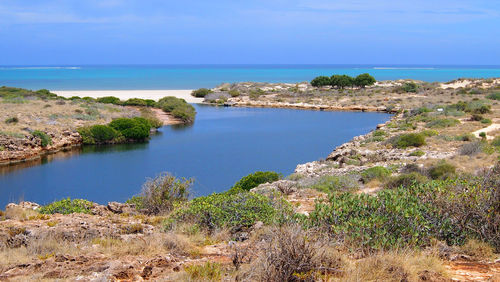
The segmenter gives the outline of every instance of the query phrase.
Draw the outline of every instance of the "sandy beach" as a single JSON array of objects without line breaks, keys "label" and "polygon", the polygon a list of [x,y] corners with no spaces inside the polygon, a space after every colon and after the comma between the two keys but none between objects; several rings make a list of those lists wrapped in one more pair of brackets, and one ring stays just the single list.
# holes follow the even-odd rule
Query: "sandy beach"
[{"label": "sandy beach", "polygon": [[56,90],[51,92],[64,97],[70,97],[74,96],[85,97],[91,97],[96,98],[108,96],[114,96],[119,98],[122,100],[126,100],[130,98],[137,98],[150,99],[157,100],[166,96],[174,96],[178,98],[182,98],[189,103],[201,103],[203,100],[203,98],[197,98],[190,95],[193,90],[66,90],[56,91]]}]

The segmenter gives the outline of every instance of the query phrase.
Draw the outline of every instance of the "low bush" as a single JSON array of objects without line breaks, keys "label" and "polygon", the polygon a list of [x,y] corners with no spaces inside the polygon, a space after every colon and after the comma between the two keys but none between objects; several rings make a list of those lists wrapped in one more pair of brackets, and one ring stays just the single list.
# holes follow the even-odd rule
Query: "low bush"
[{"label": "low bush", "polygon": [[450,164],[444,160],[442,160],[431,167],[430,166],[429,172],[429,176],[433,179],[445,179],[450,177],[454,175],[456,170],[455,166],[451,164]]},{"label": "low bush", "polygon": [[169,96],[163,98],[159,100],[157,104],[163,111],[171,113],[173,116],[182,120],[185,122],[194,122],[195,118],[196,112],[193,106],[187,103],[184,99]]},{"label": "low bush", "polygon": [[375,166],[364,170],[361,174],[361,178],[364,183],[367,183],[372,180],[376,179],[380,181],[384,181],[385,179],[391,175],[391,171],[388,169],[384,167],[380,166]]},{"label": "low bush", "polygon": [[415,82],[405,82],[401,87],[402,90],[406,92],[416,93],[418,91],[419,87]]},{"label": "low bush", "polygon": [[425,130],[420,133],[427,137],[437,136],[439,134],[438,131],[434,130]]},{"label": "low bush", "polygon": [[424,153],[426,152],[424,152],[420,150],[416,150],[412,152],[408,155],[411,156],[413,156],[420,157],[426,154]]},{"label": "low bush", "polygon": [[149,179],[143,184],[141,194],[128,201],[128,203],[136,204],[136,208],[144,210],[149,214],[162,214],[171,211],[175,206],[187,201],[190,194],[190,188],[193,182],[191,179],[178,179],[168,173],[163,173],[152,179]]},{"label": "low bush", "polygon": [[294,225],[290,226],[275,227],[263,235],[263,240],[259,243],[263,245],[256,258],[251,263],[248,268],[241,271],[235,281],[327,281],[325,274],[334,272],[341,273],[347,265],[342,256],[337,252],[329,248],[327,240],[322,236],[310,231],[304,230],[299,226]]},{"label": "low bush", "polygon": [[32,135],[36,137],[40,138],[41,142],[41,146],[44,147],[48,146],[48,145],[52,144],[52,139],[49,135],[44,132],[38,130],[34,130],[36,131],[33,131]]},{"label": "low bush", "polygon": [[479,121],[483,124],[488,124],[486,125],[492,124],[492,120],[490,119],[488,119],[486,118]]},{"label": "low bush", "polygon": [[394,189],[400,187],[409,187],[413,185],[425,183],[430,180],[427,177],[417,172],[412,172],[408,173],[404,173],[394,177],[391,177],[387,183],[386,182],[386,187],[390,189]]},{"label": "low bush", "polygon": [[359,183],[357,179],[353,176],[349,175],[333,176],[324,176],[318,179],[319,180],[307,188],[309,188],[317,190],[326,193],[332,193],[341,192],[354,191],[359,188]]},{"label": "low bush", "polygon": [[476,142],[472,142],[462,145],[459,150],[459,154],[462,155],[473,156],[479,153],[481,153],[485,144],[483,142],[479,141],[474,141]]},{"label": "low bush", "polygon": [[120,99],[116,97],[112,96],[107,96],[105,97],[101,97],[96,99],[97,102],[100,103],[110,104],[121,105],[122,103]]},{"label": "low bush", "polygon": [[89,201],[81,199],[72,199],[69,198],[54,202],[50,204],[43,206],[38,211],[43,214],[53,214],[57,213],[61,214],[82,213],[92,214],[91,209],[94,204]]},{"label": "low bush", "polygon": [[231,189],[233,191],[237,191],[241,190],[244,191],[248,191],[253,188],[257,187],[259,185],[264,183],[277,181],[283,177],[282,174],[270,171],[258,171],[248,175],[242,178],[237,182],[234,185]]},{"label": "low bush", "polygon": [[496,147],[500,147],[500,136],[495,137],[491,142],[491,145]]},{"label": "low bush", "polygon": [[404,149],[410,147],[418,147],[422,146],[426,144],[425,140],[425,136],[421,133],[410,133],[406,134],[402,134],[394,137],[389,140],[389,143],[393,145],[393,146],[397,148]]},{"label": "low bush", "polygon": [[236,97],[240,96],[240,92],[237,90],[233,89],[233,90],[228,91],[228,94],[232,97]]},{"label": "low bush", "polygon": [[11,118],[7,118],[5,121],[6,124],[18,123],[19,121],[20,120],[16,117],[9,117]]},{"label": "low bush", "polygon": [[195,97],[199,97],[202,98],[206,96],[208,94],[213,92],[212,90],[205,88],[199,88],[201,89],[193,90],[191,94],[191,95]]},{"label": "low bush", "polygon": [[[275,204],[267,197],[262,195],[244,191],[238,193],[215,193],[208,196],[196,198],[190,201],[184,206],[178,207],[170,216],[166,226],[167,229],[171,228],[175,223],[184,222],[189,222],[195,224],[200,228],[206,229],[208,231],[212,231],[217,229],[237,227],[251,227],[257,220],[267,224],[277,220],[280,211],[272,205]],[[283,205],[287,205],[284,201],[280,201]]]},{"label": "low bush", "polygon": [[497,100],[500,101],[500,92],[495,92],[497,93],[493,93],[487,96],[486,98],[493,100]]},{"label": "low bush", "polygon": [[460,123],[457,119],[447,118],[443,118],[445,119],[438,119],[431,121],[426,124],[426,127],[431,128],[444,128],[454,126]]},{"label": "low bush", "polygon": [[122,103],[122,105],[129,106],[145,106],[152,107],[156,106],[156,102],[153,100],[149,99],[131,98]]},{"label": "low bush", "polygon": [[223,271],[222,265],[220,263],[207,261],[203,264],[194,264],[184,267],[184,271],[186,272],[189,277],[188,281],[222,281]]}]

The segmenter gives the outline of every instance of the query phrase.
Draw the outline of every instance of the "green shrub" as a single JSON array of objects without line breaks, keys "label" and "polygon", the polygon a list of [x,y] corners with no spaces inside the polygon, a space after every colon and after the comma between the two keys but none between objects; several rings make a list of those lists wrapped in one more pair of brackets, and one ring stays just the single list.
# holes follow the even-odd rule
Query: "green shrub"
[{"label": "green shrub", "polygon": [[460,123],[457,119],[447,118],[443,118],[445,119],[438,119],[431,121],[426,124],[426,127],[431,128],[444,128],[454,126]]},{"label": "green shrub", "polygon": [[5,121],[6,124],[16,123],[20,121],[19,120],[17,117],[9,117],[11,118],[7,118]]},{"label": "green shrub", "polygon": [[500,136],[495,137],[491,142],[491,146],[492,145],[496,147],[500,147]]},{"label": "green shrub", "polygon": [[389,141],[393,146],[397,148],[404,149],[408,147],[418,147],[422,146],[426,144],[424,135],[420,133],[410,133],[406,134],[402,134],[394,137],[389,140]]},{"label": "green shrub", "polygon": [[149,137],[150,131],[150,125],[148,121],[142,118],[118,118],[109,123],[109,126],[113,128],[122,134],[125,138],[129,139],[138,140],[143,140]]},{"label": "green shrub", "polygon": [[91,130],[90,132],[90,127],[80,127],[82,128],[78,128],[77,131],[82,139],[82,143],[86,145],[88,145],[95,144],[96,142],[93,137]]},{"label": "green shrub", "polygon": [[38,211],[43,214],[53,214],[57,213],[64,214],[79,213],[83,213],[92,214],[91,210],[93,203],[87,200],[79,199],[70,200],[69,198],[54,202],[50,204],[43,206]]},{"label": "green shrub", "polygon": [[127,202],[136,204],[136,208],[145,210],[150,214],[162,214],[172,210],[177,205],[188,200],[190,193],[190,188],[194,180],[178,179],[168,173],[163,173],[152,179],[149,179],[143,184],[141,194],[133,198]]},{"label": "green shrub", "polygon": [[414,82],[405,82],[401,87],[402,90],[406,92],[410,92],[415,93],[418,91],[419,86]]},{"label": "green shrub", "polygon": [[187,103],[184,99],[169,96],[163,98],[158,101],[158,105],[163,111],[171,113],[173,116],[182,120],[185,122],[194,122],[196,112],[193,106]]},{"label": "green shrub", "polygon": [[486,98],[493,100],[499,100],[500,102],[500,92],[495,92],[497,93],[493,93],[487,96]]},{"label": "green shrub", "polygon": [[375,84],[376,81],[375,78],[367,73],[366,73],[358,75],[355,79],[354,77],[354,85],[359,87],[363,88],[367,86]]},{"label": "green shrub", "polygon": [[413,185],[425,183],[430,180],[427,177],[417,172],[409,172],[411,173],[406,173],[393,177],[387,182],[386,187],[390,189],[394,189],[400,187],[409,187]]},{"label": "green shrub", "polygon": [[450,164],[444,160],[441,160],[430,168],[429,170],[429,174],[432,179],[443,179],[448,178],[454,175],[455,173],[456,167],[451,164]]},{"label": "green shrub", "polygon": [[384,167],[380,166],[375,166],[364,170],[361,174],[361,178],[364,183],[366,183],[374,179],[376,179],[380,181],[384,181],[387,177],[391,175],[391,171],[388,169]]},{"label": "green shrub", "polygon": [[222,281],[222,277],[223,273],[222,265],[220,263],[207,261],[203,264],[194,264],[184,267],[184,271],[186,272],[190,279],[189,281]]},{"label": "green shrub", "polygon": [[230,95],[232,96],[230,97],[236,97],[240,96],[240,92],[238,90],[232,89],[234,90],[231,90],[227,93]]},{"label": "green shrub", "polygon": [[248,175],[242,178],[237,182],[234,185],[231,190],[237,191],[241,190],[243,191],[247,191],[260,185],[260,184],[277,181],[283,177],[282,174],[270,171],[258,171]]},{"label": "green shrub", "polygon": [[212,194],[208,196],[196,198],[188,202],[186,206],[183,206],[174,211],[167,222],[167,228],[179,221],[185,221],[196,224],[201,228],[212,230],[224,228],[239,227],[250,227],[257,221],[261,221],[265,223],[270,223],[274,221],[277,211],[273,206],[272,202],[268,197],[250,192],[243,191],[240,193],[228,193]]},{"label": "green shrub", "polygon": [[48,146],[48,145],[52,144],[52,140],[50,136],[44,132],[38,130],[34,130],[36,131],[33,131],[32,135],[41,139],[41,146],[44,147]]},{"label": "green shrub", "polygon": [[156,102],[153,100],[149,99],[131,98],[122,103],[122,104],[126,106],[145,106],[152,107],[156,106]]},{"label": "green shrub", "polygon": [[485,118],[481,115],[477,114],[473,114],[471,117],[471,121],[480,121]]},{"label": "green shrub", "polygon": [[486,119],[488,118],[484,119],[483,119],[479,121],[483,124],[489,124],[487,125],[492,124],[492,120],[490,119]]},{"label": "green shrub", "polygon": [[201,89],[193,90],[191,94],[191,95],[195,97],[199,97],[202,98],[209,94],[213,92],[212,90],[205,88],[199,88]]},{"label": "green shrub", "polygon": [[479,135],[482,139],[486,139],[487,135],[485,132],[480,132]]},{"label": "green shrub", "polygon": [[194,122],[196,114],[195,108],[192,106],[188,104],[178,107],[171,111],[171,114],[176,118],[180,119],[185,122],[189,123]]},{"label": "green shrub", "polygon": [[332,86],[337,87],[340,89],[344,89],[345,87],[352,86],[354,82],[354,79],[351,77],[347,75],[334,75],[330,77],[330,83]]},{"label": "green shrub", "polygon": [[331,80],[330,77],[326,76],[319,76],[315,78],[310,82],[311,85],[315,87],[319,87],[326,86],[331,84]]},{"label": "green shrub", "polygon": [[427,137],[437,136],[439,134],[438,131],[434,130],[425,130],[420,133]]},{"label": "green shrub", "polygon": [[101,97],[96,99],[97,102],[100,103],[111,104],[120,105],[122,103],[120,99],[116,97],[112,96],[107,96],[105,97]]},{"label": "green shrub", "polygon": [[358,190],[359,186],[358,180],[353,177],[348,175],[335,176],[331,176],[323,176],[315,183],[308,188],[317,190],[326,193],[331,193],[342,192],[353,191]]},{"label": "green shrub", "polygon": [[417,150],[412,152],[408,155],[411,156],[413,156],[420,157],[426,154],[424,152],[420,150]]},{"label": "green shrub", "polygon": [[95,143],[104,143],[112,140],[116,137],[118,136],[118,132],[116,130],[109,126],[105,125],[93,125],[95,126],[91,126],[89,131],[93,138]]},{"label": "green shrub", "polygon": [[378,129],[374,131],[372,135],[375,137],[380,137],[385,136],[388,134],[385,131]]}]

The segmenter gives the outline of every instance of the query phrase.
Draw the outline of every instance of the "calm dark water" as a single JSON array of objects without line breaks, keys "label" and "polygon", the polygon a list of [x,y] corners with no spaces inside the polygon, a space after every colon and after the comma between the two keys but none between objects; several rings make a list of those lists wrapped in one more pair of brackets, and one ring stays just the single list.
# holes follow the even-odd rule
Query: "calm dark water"
[{"label": "calm dark water", "polygon": [[378,124],[388,120],[391,115],[378,113],[327,112],[299,110],[243,108],[225,108],[206,106],[196,106],[198,114],[195,124],[187,127],[166,126],[147,143],[110,146],[88,146],[71,152],[53,155],[39,161],[6,167],[0,167],[0,208],[9,202],[16,202],[22,199],[43,204],[66,197],[87,199],[101,203],[112,201],[123,201],[140,192],[141,186],[147,177],[153,177],[162,171],[168,171],[178,177],[195,178],[194,193],[199,196],[226,190],[243,176],[258,170],[271,170],[280,172],[286,175],[293,172],[297,164],[324,158],[338,145],[347,141],[353,137],[370,131]]}]

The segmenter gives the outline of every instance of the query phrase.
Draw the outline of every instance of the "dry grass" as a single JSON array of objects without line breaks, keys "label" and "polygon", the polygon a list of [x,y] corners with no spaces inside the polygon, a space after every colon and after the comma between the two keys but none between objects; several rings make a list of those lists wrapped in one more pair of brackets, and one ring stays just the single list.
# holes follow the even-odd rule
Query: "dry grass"
[{"label": "dry grass", "polygon": [[[73,129],[77,127],[98,124],[103,124],[109,122],[114,118],[126,116],[137,116],[141,114],[133,108],[117,106],[109,104],[89,103],[82,101],[65,101],[64,105],[57,100],[27,100],[23,103],[6,103],[3,98],[0,98],[0,120],[2,131],[20,134],[26,134],[23,128],[39,129],[40,130],[58,132],[64,130]],[[19,122],[6,124],[4,121],[11,117],[17,117]],[[87,114],[92,112],[92,115]]]},{"label": "dry grass", "polygon": [[426,280],[437,281],[443,279],[447,276],[445,267],[439,258],[431,254],[414,251],[403,251],[401,252],[396,251],[392,252],[375,254],[369,257],[355,262],[351,265],[341,281],[422,281],[425,276]]},{"label": "dry grass", "polygon": [[490,245],[484,242],[479,241],[475,240],[468,240],[466,244],[460,248],[466,253],[466,254],[478,260],[488,260],[494,258],[495,256],[493,249]]}]

